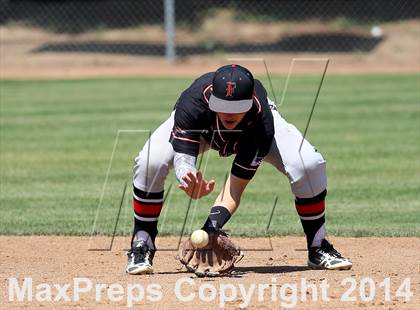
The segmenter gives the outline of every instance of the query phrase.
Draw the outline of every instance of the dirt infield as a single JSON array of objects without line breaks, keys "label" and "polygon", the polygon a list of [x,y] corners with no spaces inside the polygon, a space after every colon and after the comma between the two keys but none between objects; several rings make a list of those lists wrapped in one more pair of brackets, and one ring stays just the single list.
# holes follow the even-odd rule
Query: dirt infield
[{"label": "dirt infield", "polygon": [[[329,238],[337,248],[352,259],[354,265],[351,271],[325,271],[308,269],[305,264],[306,253],[304,239],[300,237],[277,237],[271,239],[273,250],[261,251],[268,243],[268,239],[235,239],[244,248],[260,246],[260,251],[247,249],[245,258],[240,262],[231,277],[202,279],[185,272],[175,259],[176,251],[158,251],[155,260],[155,274],[146,276],[128,276],[124,271],[126,260],[124,249],[130,239],[121,237],[115,239],[112,251],[89,251],[89,237],[32,236],[28,237],[0,236],[1,277],[0,290],[0,309],[31,309],[35,308],[58,309],[103,309],[128,308],[131,304],[129,296],[137,296],[139,300],[131,302],[136,309],[217,309],[222,307],[232,309],[246,306],[251,309],[419,309],[419,258],[420,238]],[[31,278],[32,284],[32,301],[28,300],[28,294],[21,297],[24,301],[18,301],[20,288],[24,292],[24,278]],[[158,242],[160,250],[176,247],[178,239],[174,237],[161,237]],[[413,296],[408,299],[404,297],[406,286],[400,290],[401,296],[397,292],[402,283],[409,284]],[[75,285],[90,291],[77,297]],[[31,282],[27,279],[25,283],[29,289]],[[356,288],[351,289],[352,281]],[[189,299],[183,302],[180,298]]]}]

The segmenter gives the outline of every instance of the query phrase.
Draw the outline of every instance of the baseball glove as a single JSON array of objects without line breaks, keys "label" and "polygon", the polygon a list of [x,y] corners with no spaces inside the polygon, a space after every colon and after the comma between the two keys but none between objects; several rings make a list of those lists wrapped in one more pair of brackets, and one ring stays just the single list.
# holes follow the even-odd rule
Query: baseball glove
[{"label": "baseball glove", "polygon": [[210,232],[208,245],[204,248],[198,249],[194,247],[189,238],[182,243],[179,249],[178,258],[182,264],[186,267],[188,271],[194,273],[199,277],[215,277],[230,273],[234,269],[234,264],[238,262],[243,258],[243,254],[238,246],[235,245],[223,231],[218,231],[216,232]]}]

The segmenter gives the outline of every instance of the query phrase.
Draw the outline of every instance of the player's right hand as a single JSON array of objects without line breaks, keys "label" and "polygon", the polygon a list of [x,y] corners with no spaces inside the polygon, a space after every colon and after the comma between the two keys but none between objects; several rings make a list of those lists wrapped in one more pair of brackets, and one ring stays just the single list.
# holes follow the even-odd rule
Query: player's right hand
[{"label": "player's right hand", "polygon": [[196,177],[192,172],[187,173],[181,180],[186,184],[178,184],[179,188],[185,192],[188,196],[194,199],[198,199],[207,195],[213,191],[215,185],[215,181],[213,180],[208,181],[203,179],[201,171],[197,171]]}]

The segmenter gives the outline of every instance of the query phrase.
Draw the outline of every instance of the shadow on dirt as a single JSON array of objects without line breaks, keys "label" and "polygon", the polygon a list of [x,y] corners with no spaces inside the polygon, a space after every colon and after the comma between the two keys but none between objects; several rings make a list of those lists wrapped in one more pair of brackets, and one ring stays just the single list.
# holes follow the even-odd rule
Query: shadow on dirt
[{"label": "shadow on dirt", "polygon": [[[239,267],[235,267],[234,271],[231,273],[223,275],[222,277],[240,278],[249,274],[257,273],[258,274],[279,274],[297,272],[302,271],[313,270],[307,266],[301,266],[285,265],[283,266],[259,266]],[[187,274],[194,276],[194,274],[190,272],[183,268],[179,269],[176,269],[176,271],[164,272],[156,272],[153,274],[162,275]],[[211,279],[213,277],[207,277],[207,279]]]},{"label": "shadow on dirt", "polygon": [[285,273],[298,272],[300,271],[313,270],[307,266],[298,266],[288,265],[284,265],[282,266],[259,266],[239,267],[235,267],[235,275],[244,275],[248,273],[269,274],[278,274]]}]

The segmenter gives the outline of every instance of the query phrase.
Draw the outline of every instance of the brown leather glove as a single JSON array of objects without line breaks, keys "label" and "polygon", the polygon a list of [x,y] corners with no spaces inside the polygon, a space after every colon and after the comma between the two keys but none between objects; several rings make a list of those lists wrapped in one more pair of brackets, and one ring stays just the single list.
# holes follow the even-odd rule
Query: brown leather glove
[{"label": "brown leather glove", "polygon": [[190,238],[189,238],[182,243],[179,250],[178,258],[182,264],[186,267],[188,271],[195,273],[199,277],[205,277],[203,276],[214,277],[229,273],[233,270],[234,264],[238,262],[243,258],[243,254],[240,250],[240,248],[235,245],[223,231],[209,233],[209,242],[207,246],[197,250],[192,244]]}]

